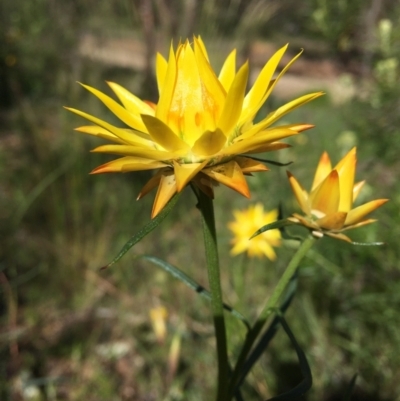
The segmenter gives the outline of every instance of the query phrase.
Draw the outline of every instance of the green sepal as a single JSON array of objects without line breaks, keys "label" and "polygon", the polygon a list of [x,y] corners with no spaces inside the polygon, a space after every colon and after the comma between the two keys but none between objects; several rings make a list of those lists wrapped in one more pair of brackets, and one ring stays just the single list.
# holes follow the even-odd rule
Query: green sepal
[{"label": "green sepal", "polygon": [[[156,257],[144,255],[137,258],[143,259],[148,261],[161,268],[179,280],[187,286],[195,291],[200,295],[211,302],[211,293],[181,270],[165,261]],[[244,323],[244,324],[249,331],[250,327],[250,324],[243,315],[236,310],[230,306],[224,303],[223,305],[224,309],[230,313],[235,317]]]},{"label": "green sepal", "polygon": [[266,225],[262,227],[253,234],[250,238],[251,239],[261,234],[266,231],[274,229],[279,229],[286,226],[294,225],[295,223],[286,219],[281,219],[283,220],[278,220],[272,223]]},{"label": "green sepal", "polygon": [[108,264],[100,268],[102,270],[110,267],[119,261],[133,246],[139,242],[148,234],[152,231],[166,218],[173,208],[177,202],[179,198],[181,193],[176,193],[158,215],[153,219],[148,222],[138,233],[131,237],[128,241],[122,248],[115,258]]}]

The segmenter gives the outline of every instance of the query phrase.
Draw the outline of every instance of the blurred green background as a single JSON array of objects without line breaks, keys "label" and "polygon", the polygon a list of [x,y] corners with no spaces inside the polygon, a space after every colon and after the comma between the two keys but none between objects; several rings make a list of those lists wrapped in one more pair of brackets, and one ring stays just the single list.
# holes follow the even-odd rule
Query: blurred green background
[{"label": "blurred green background", "polygon": [[[106,81],[116,81],[144,99],[157,100],[153,66],[156,50],[166,55],[169,44],[200,33],[207,46],[216,70],[234,46],[238,49],[240,63],[249,58],[254,77],[275,50],[289,41],[291,56],[304,47],[305,52],[278,85],[262,112],[266,112],[301,94],[322,89],[328,94],[286,117],[284,121],[315,123],[316,128],[291,140],[292,148],[267,156],[281,162],[294,161],[289,169],[308,187],[321,152],[326,149],[335,163],[353,146],[358,146],[358,180],[367,179],[361,201],[390,197],[391,201],[374,214],[380,222],[350,234],[355,241],[385,241],[382,247],[357,247],[323,238],[300,268],[299,291],[286,316],[310,361],[315,384],[304,400],[341,400],[354,373],[359,373],[352,400],[398,400],[400,392],[400,273],[399,159],[400,145],[400,2],[389,0],[138,0],[39,0],[23,1],[4,0],[0,1],[0,256],[0,400],[207,400],[213,393],[216,367],[211,316],[207,302],[149,263],[135,260],[135,254],[154,254],[178,266],[204,285],[206,281],[200,222],[193,195],[187,188],[177,207],[164,223],[107,272],[98,269],[112,259],[129,237],[138,231],[150,218],[152,195],[136,203],[136,196],[150,174],[144,173],[89,176],[90,170],[113,157],[87,153],[102,142],[72,131],[84,121],[61,107],[72,106],[113,122],[113,117],[98,101],[75,82],[80,81],[107,92]],[[230,234],[226,227],[234,208],[245,208],[250,202],[226,188],[216,188],[216,211],[225,299],[252,319],[270,292],[294,250],[290,240],[278,250],[278,261],[252,260],[245,265],[243,298],[237,298],[232,281],[244,258],[229,256]],[[301,379],[295,354],[280,331],[250,377],[244,390],[245,400],[262,400],[293,387]],[[289,190],[285,168],[272,167],[270,172],[249,178],[253,201],[262,201],[268,210],[281,204],[286,215],[298,210]],[[151,308],[167,307],[167,335],[157,341],[149,314]],[[230,350],[234,355],[243,333],[240,324],[228,317]],[[169,351],[173,340],[181,346],[176,369]]]}]

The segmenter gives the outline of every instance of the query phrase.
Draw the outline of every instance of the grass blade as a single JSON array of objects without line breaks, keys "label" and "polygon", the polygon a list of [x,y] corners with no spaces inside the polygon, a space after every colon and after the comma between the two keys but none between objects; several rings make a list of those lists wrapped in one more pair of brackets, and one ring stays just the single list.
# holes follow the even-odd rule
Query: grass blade
[{"label": "grass blade", "polygon": [[[161,268],[176,278],[195,291],[200,295],[210,301],[211,301],[211,296],[210,292],[191,278],[185,273],[178,268],[159,258],[151,256],[144,255],[139,257],[140,258],[148,261]],[[240,320],[244,323],[247,329],[250,329],[250,325],[243,315],[236,310],[230,306],[224,303],[223,305],[224,309],[230,313],[235,317]]]},{"label": "grass blade", "polygon": [[128,241],[122,248],[116,257],[107,265],[102,267],[101,270],[105,269],[110,267],[119,261],[135,244],[139,242],[148,234],[152,231],[166,218],[177,202],[180,196],[180,193],[176,193],[171,199],[161,212],[153,219],[148,222],[138,233],[131,237]]},{"label": "grass blade", "polygon": [[284,330],[288,336],[292,344],[295,349],[299,362],[301,371],[303,376],[303,380],[295,387],[289,391],[275,397],[269,399],[268,401],[291,401],[303,395],[311,388],[312,384],[312,377],[311,370],[308,363],[306,356],[304,352],[299,345],[295,337],[289,327],[285,319],[278,309],[277,313],[277,317],[279,317],[282,326]]},{"label": "grass blade", "polygon": [[[279,316],[276,316],[267,329],[249,356],[245,364],[241,373],[241,377],[236,388],[235,392],[238,391],[248,374],[251,370],[254,365],[258,360],[268,346],[270,342],[274,337],[278,330],[280,326],[281,321]],[[282,316],[286,311],[292,302],[297,286],[297,273],[292,278],[288,285],[288,289],[285,294],[284,299],[279,309]]]},{"label": "grass blade", "polygon": [[291,225],[292,225],[296,224],[286,219],[282,219],[284,220],[279,220],[272,223],[266,225],[262,227],[253,234],[250,238],[251,239],[261,234],[266,231],[274,229],[280,229],[283,227]]},{"label": "grass blade", "polygon": [[349,401],[351,400],[351,396],[353,392],[356,382],[358,376],[357,372],[352,378],[348,386],[347,385],[346,391],[344,395],[343,401]]}]

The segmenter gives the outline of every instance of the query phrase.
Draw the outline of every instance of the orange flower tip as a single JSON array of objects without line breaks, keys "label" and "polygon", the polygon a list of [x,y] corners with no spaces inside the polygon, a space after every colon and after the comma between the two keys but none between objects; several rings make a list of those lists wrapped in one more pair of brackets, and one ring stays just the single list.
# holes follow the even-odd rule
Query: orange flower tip
[{"label": "orange flower tip", "polygon": [[388,199],[377,199],[379,200],[375,200],[376,208],[380,207],[381,206],[390,200]]},{"label": "orange flower tip", "polygon": [[327,152],[325,151],[324,151],[320,159],[319,164],[330,164],[330,158]]},{"label": "orange flower tip", "polygon": [[144,100],[143,102],[147,104],[149,106],[154,110],[156,110],[156,106],[157,108],[156,104],[148,100]]},{"label": "orange flower tip", "polygon": [[103,173],[112,172],[106,167],[108,166],[99,166],[95,168],[89,173],[90,175]]},{"label": "orange flower tip", "polygon": [[290,128],[292,129],[292,130],[297,132],[298,133],[302,132],[315,127],[315,125],[313,124],[299,124],[298,126]]}]

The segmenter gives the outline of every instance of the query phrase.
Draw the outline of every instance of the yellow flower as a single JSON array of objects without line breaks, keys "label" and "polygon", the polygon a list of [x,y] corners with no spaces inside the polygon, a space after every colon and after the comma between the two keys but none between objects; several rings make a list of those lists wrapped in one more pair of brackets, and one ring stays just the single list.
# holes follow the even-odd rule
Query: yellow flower
[{"label": "yellow flower", "polygon": [[246,210],[240,211],[238,210],[234,211],[235,221],[228,224],[229,229],[233,232],[235,238],[231,241],[234,246],[230,252],[234,255],[247,251],[249,257],[255,256],[260,257],[265,256],[271,260],[276,260],[276,255],[272,247],[276,247],[280,246],[281,240],[281,235],[278,229],[269,230],[251,239],[251,236],[261,227],[276,221],[278,214],[278,210],[273,210],[265,213],[261,202],[251,206]]},{"label": "yellow flower", "polygon": [[278,141],[313,127],[308,124],[295,124],[271,127],[275,122],[294,109],[322,95],[322,91],[300,97],[280,107],[254,125],[253,120],[281,77],[300,54],[294,57],[273,80],[273,76],[286,50],[287,45],[276,52],[262,70],[250,91],[245,95],[249,72],[249,67],[247,62],[236,72],[236,50],[232,51],[224,63],[218,77],[211,67],[205,46],[200,38],[195,36],[193,46],[188,41],[179,45],[175,53],[171,45],[168,61],[158,54],[156,61],[156,72],[159,95],[158,104],[141,100],[127,90],[115,83],[108,83],[122,104],[90,86],[82,85],[102,101],[128,128],[117,127],[84,112],[70,108],[66,108],[90,121],[96,125],[78,127],[77,131],[107,139],[115,143],[96,147],[93,152],[109,153],[124,156],[93,169],[92,173],[124,172],[154,169],[158,171],[143,188],[138,197],[142,197],[158,186],[151,217],[156,216],[176,192],[180,192],[191,181],[209,196],[213,198],[213,186],[220,182],[249,198],[250,194],[244,175],[269,170],[266,166],[248,155],[281,149],[289,146]]},{"label": "yellow flower", "polygon": [[290,221],[303,225],[313,230],[315,234],[320,235],[326,234],[334,238],[351,242],[350,238],[340,232],[362,226],[377,221],[373,219],[363,220],[367,215],[388,201],[388,199],[380,199],[368,202],[353,209],[353,203],[356,199],[365,181],[354,183],[356,164],[356,148],[353,148],[332,170],[330,158],[325,151],[322,155],[317,168],[310,193],[307,193],[301,186],[292,174],[288,172],[289,181],[293,191],[300,206],[306,217],[296,214],[289,218]]}]

